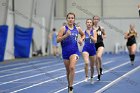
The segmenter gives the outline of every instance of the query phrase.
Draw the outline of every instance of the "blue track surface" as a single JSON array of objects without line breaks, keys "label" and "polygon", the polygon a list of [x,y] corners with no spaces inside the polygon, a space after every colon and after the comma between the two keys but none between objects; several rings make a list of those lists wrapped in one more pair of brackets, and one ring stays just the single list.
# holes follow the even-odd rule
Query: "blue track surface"
[{"label": "blue track surface", "polygon": [[[4,63],[0,63],[0,93],[67,93],[67,83],[63,61],[59,58],[49,57],[44,57],[40,58],[36,58],[31,60],[20,60]],[[94,84],[90,84],[90,82],[84,82],[85,75],[84,74],[84,63],[82,57],[80,57],[76,66],[76,72],[74,84],[74,93],[93,93],[110,83],[114,80],[118,78],[137,67],[140,66],[140,56],[138,53],[136,56],[135,62],[134,66],[131,66],[128,55],[127,54],[115,55],[109,54],[105,54],[107,55],[103,55],[103,74],[101,78],[101,81],[96,81],[97,77],[97,73],[95,68],[94,80],[95,82]],[[127,77],[121,80],[103,92],[106,93],[140,93],[140,76],[139,78],[140,73],[140,69],[135,72],[131,74]]]}]

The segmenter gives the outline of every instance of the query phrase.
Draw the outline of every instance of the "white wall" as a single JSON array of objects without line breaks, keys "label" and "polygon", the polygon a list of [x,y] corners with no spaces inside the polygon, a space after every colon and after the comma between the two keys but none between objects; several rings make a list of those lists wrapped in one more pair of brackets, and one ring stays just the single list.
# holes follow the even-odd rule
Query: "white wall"
[{"label": "white wall", "polygon": [[140,2],[140,0],[103,0],[104,4],[103,6],[104,8],[103,7],[104,11],[104,17],[138,17],[138,7],[137,6]]},{"label": "white wall", "polygon": [[67,9],[66,8],[66,1],[68,0],[55,0],[55,6],[56,4],[55,9],[56,14],[55,15],[60,18],[65,16],[65,13]]},{"label": "white wall", "polygon": [[[58,12],[62,13],[62,16],[58,15],[56,16],[61,18],[61,16],[64,17],[63,13],[61,12],[66,10],[67,11],[66,13],[70,12],[74,12],[76,14],[77,18],[86,18],[94,15],[98,15],[101,16],[102,14],[102,10],[103,12],[103,16],[106,17],[138,17],[138,8],[137,6],[140,2],[139,0],[66,0],[66,8],[64,6],[65,6],[64,3],[65,5],[64,1],[60,0],[56,0],[57,4],[55,5],[60,6],[61,6],[61,8],[58,8],[57,6],[57,11],[55,12],[59,13]],[[103,6],[101,2],[103,1]],[[62,8],[63,7],[65,8],[63,10]]]},{"label": "white wall", "polygon": [[7,23],[6,22],[6,12],[7,14],[6,7],[6,0],[0,0],[0,25]]},{"label": "white wall", "polygon": [[67,0],[67,13],[70,12],[74,12],[75,13],[77,18],[83,18],[90,17],[94,15],[99,15],[100,17],[101,13],[101,1],[99,0]]}]

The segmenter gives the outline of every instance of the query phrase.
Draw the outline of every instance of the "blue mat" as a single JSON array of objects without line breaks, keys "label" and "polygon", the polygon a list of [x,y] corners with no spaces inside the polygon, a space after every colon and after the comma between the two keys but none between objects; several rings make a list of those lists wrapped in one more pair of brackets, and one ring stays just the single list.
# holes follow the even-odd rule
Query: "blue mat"
[{"label": "blue mat", "polygon": [[30,53],[30,48],[32,40],[33,28],[26,28],[16,25],[15,26],[14,31],[15,29],[14,38],[14,54],[15,58],[28,58]]},{"label": "blue mat", "polygon": [[0,62],[4,60],[4,56],[5,52],[6,44],[7,39],[8,27],[7,25],[0,25]]}]

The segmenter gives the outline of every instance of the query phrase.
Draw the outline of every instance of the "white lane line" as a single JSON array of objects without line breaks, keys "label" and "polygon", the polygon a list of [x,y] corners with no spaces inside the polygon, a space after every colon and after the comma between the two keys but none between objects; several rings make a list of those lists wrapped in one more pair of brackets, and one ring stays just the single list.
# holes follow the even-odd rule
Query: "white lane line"
[{"label": "white lane line", "polygon": [[[3,78],[8,76],[17,75],[17,74],[23,74],[24,73],[35,71],[36,69],[26,70],[26,71],[16,72],[16,73],[12,73],[12,74],[6,74],[6,75],[2,75],[2,76],[0,76],[0,78]],[[39,69],[44,69],[48,67],[58,66],[59,64],[63,64],[63,63],[56,64],[52,66],[44,66],[44,67],[41,67]],[[107,62],[105,62],[104,64],[108,64],[108,63],[111,63],[112,61],[107,61]],[[113,62],[114,62],[114,61]]]},{"label": "white lane line", "polygon": [[[16,62],[18,63],[15,62],[15,64],[7,64],[3,66],[0,67],[1,68],[10,67],[14,66],[18,66],[23,65],[27,63],[33,63],[40,62],[44,61],[42,62],[46,61],[50,61],[51,60],[43,59],[41,60],[37,60],[39,61],[34,60],[26,62],[22,63],[24,62],[20,63]],[[26,61],[26,60],[25,59],[25,61]],[[12,63],[12,62],[11,61],[11,63]]]},{"label": "white lane line", "polygon": [[[25,90],[36,86],[49,82],[59,79],[64,78],[62,77],[66,77],[66,75],[62,75],[64,76],[60,76],[56,78],[45,81],[35,84],[32,85],[18,90],[16,90],[12,92],[9,93],[14,93],[19,92],[23,90]],[[75,73],[79,73],[85,71],[83,70],[78,70],[80,71],[76,71]]]},{"label": "white lane line", "polygon": [[[44,75],[45,75],[55,72],[65,69],[66,68],[61,68],[59,69],[58,69],[46,72],[47,73],[41,73],[33,75],[26,77],[13,80],[6,82],[1,83],[0,86],[3,85],[7,84],[18,81],[27,79],[39,76]],[[81,63],[77,65],[76,66],[84,65],[83,64],[85,63]],[[48,77],[49,77],[49,76],[48,75]]]},{"label": "white lane line", "polygon": [[[31,67],[34,65],[35,66],[46,65],[54,62],[55,61],[47,62],[42,62],[40,60],[41,63],[34,64],[30,64],[30,63],[26,65],[28,66],[23,66],[14,68],[3,70],[0,71],[0,73],[8,72],[9,71],[21,69]],[[39,62],[40,61],[38,61],[38,62]]]},{"label": "white lane line", "polygon": [[[24,82],[14,82],[11,84],[20,84],[18,83],[25,84],[33,84],[38,83],[33,81],[34,82],[28,82],[30,81],[26,82],[22,81]],[[109,82],[113,82],[111,81],[93,81],[96,82],[104,82],[102,83],[106,82],[104,83]],[[73,82],[80,82],[80,80],[76,81]],[[0,82],[0,83],[4,83],[5,82]]]},{"label": "white lane line", "polygon": [[116,79],[107,85],[103,87],[94,93],[102,93],[103,92],[114,85],[115,84],[117,83],[131,74],[137,71],[138,70],[140,70],[140,66],[137,67],[127,73]]},{"label": "white lane line", "polygon": [[[18,90],[16,90],[12,92],[9,93],[13,93],[20,92],[20,91],[28,89],[39,85],[52,81],[65,77],[67,75],[62,75],[64,76],[60,76],[56,78],[45,81],[35,84],[32,85]],[[115,69],[124,65],[128,64],[128,62],[125,63],[120,65],[113,68],[109,70],[108,71],[108,72],[113,69]],[[81,71],[77,71],[74,73],[79,73],[85,71],[83,70],[79,70]],[[105,72],[107,72],[106,70]],[[96,76],[97,76],[97,75],[96,74]],[[95,77],[95,76],[94,75],[94,77]],[[79,85],[79,82],[78,83]],[[77,83],[76,82],[76,84],[77,84]],[[75,85],[75,84],[74,83],[74,85]]]},{"label": "white lane line", "polygon": [[[45,59],[41,59],[43,60],[39,60],[37,61],[35,60],[23,63],[13,64],[9,65],[9,64],[4,65],[6,66],[0,66],[0,68],[9,67],[14,66],[18,66],[26,64],[25,65],[28,63],[33,63],[40,62],[44,61],[42,62],[47,61],[53,61],[51,62],[46,62],[48,63],[57,62],[51,59],[49,60]],[[115,58],[109,58],[112,59],[117,59]],[[41,63],[36,63],[39,64]],[[117,56],[117,58],[118,58],[118,57]],[[60,59],[59,58],[59,60],[60,60]],[[26,61],[26,60],[25,59],[25,61]],[[57,59],[57,61],[58,61],[58,60]]]},{"label": "white lane line", "polygon": [[[114,70],[118,68],[128,64],[129,63],[131,62],[126,62],[122,64],[110,69],[106,71],[104,71],[104,74],[110,72],[108,71]],[[58,93],[63,91],[67,89],[67,87],[63,88],[53,93]],[[84,80],[82,81],[81,81],[77,83],[76,83],[72,86],[75,86],[81,83],[85,82],[85,80]],[[96,77],[98,75],[93,76]]]},{"label": "white lane line", "polygon": [[[37,69],[29,69],[31,70],[26,70],[14,73],[11,74],[1,75],[0,78],[4,78],[5,77],[14,75],[21,74],[34,71],[39,70]],[[60,64],[56,64],[51,66],[50,65],[48,66],[44,66],[39,68],[39,69],[52,68],[52,67],[62,65],[64,63],[58,63]],[[36,66],[36,65],[35,64],[35,66]]]},{"label": "white lane line", "polygon": [[[33,69],[29,70],[28,70],[15,73],[9,74],[4,75],[0,76],[0,78],[4,78],[5,77],[14,75],[21,74],[29,72],[35,71],[36,69],[31,70]],[[103,64],[108,64],[113,62],[115,61],[108,61]],[[44,69],[48,67],[49,67],[51,66],[45,66],[38,69]],[[59,63],[61,64],[57,64],[52,66],[50,67],[56,66],[63,64],[64,63]]]}]

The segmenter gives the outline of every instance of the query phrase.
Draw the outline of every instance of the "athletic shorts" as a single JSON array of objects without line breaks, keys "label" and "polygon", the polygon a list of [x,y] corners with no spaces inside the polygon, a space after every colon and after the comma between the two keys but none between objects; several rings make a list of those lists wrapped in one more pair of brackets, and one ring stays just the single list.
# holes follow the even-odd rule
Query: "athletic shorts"
[{"label": "athletic shorts", "polygon": [[97,51],[99,47],[104,47],[104,43],[102,42],[98,43],[95,43],[96,51]]},{"label": "athletic shorts", "polygon": [[69,60],[70,56],[74,54],[78,55],[78,58],[80,54],[79,50],[78,50],[74,52],[66,51],[62,51],[62,55],[63,59]]},{"label": "athletic shorts", "polygon": [[94,47],[90,47],[92,48],[84,46],[82,52],[88,52],[89,54],[89,56],[93,56],[96,55],[96,48]]},{"label": "athletic shorts", "polygon": [[131,45],[136,44],[136,42],[128,42],[127,41],[126,46],[133,46]]}]

